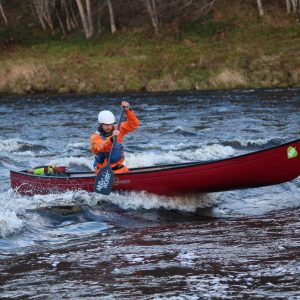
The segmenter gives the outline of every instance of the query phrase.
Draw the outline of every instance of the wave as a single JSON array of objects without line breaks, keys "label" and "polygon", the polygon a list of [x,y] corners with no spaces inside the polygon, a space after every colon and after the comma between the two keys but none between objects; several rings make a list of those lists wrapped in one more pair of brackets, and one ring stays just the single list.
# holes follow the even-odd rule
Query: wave
[{"label": "wave", "polygon": [[46,221],[40,216],[36,216],[32,212],[45,208],[71,207],[88,205],[90,207],[96,207],[99,203],[103,202],[116,205],[121,208],[126,210],[131,209],[135,210],[142,209],[158,209],[175,210],[187,212],[194,212],[199,208],[205,208],[217,205],[217,194],[197,194],[181,197],[167,197],[155,195],[143,192],[130,192],[122,194],[114,192],[108,196],[82,191],[68,192],[59,194],[37,195],[30,197],[16,194],[11,190],[0,194],[0,204],[1,208],[0,217],[0,237],[5,237],[13,235],[19,232],[23,229],[33,231],[39,231],[44,229],[48,226]]},{"label": "wave", "polygon": [[[22,229],[29,221],[28,210],[34,210],[43,207],[64,206],[83,205],[87,204],[92,206],[99,201],[105,201],[119,206],[124,209],[137,209],[141,208],[148,209],[157,209],[162,208],[183,211],[194,211],[198,208],[213,206],[216,202],[215,196],[202,194],[183,197],[163,197],[145,193],[133,193],[124,194],[112,193],[109,197],[105,196],[81,191],[77,192],[69,192],[61,194],[41,195],[36,195],[32,197],[21,196],[14,193],[11,189],[0,194],[0,205],[1,209],[0,218],[0,236],[4,237],[15,233]],[[126,158],[126,163],[129,167],[133,167],[162,164],[183,162],[194,159],[195,160],[227,156],[235,152],[232,148],[219,145],[211,145],[196,150],[178,151],[160,151],[160,153],[151,152],[133,153],[127,153]],[[67,169],[82,170],[93,170],[93,157],[62,157],[52,159],[44,164],[65,165]],[[36,227],[40,226],[40,221],[35,225],[31,219],[31,226]]]},{"label": "wave", "polygon": [[187,212],[195,212],[199,208],[206,208],[215,206],[217,203],[217,193],[205,194],[204,193],[185,196],[169,197],[164,196],[160,196],[143,192],[130,192],[123,194],[113,193],[108,197],[103,197],[103,201],[108,201],[115,204],[124,209],[158,209],[163,208],[167,210],[177,210]]},{"label": "wave", "polygon": [[[168,145],[163,149],[158,149],[155,151],[129,152],[125,152],[125,164],[130,168],[150,166],[162,164],[169,164],[187,162],[212,160],[225,158],[234,155],[237,151],[229,146],[224,146],[217,144],[210,145],[199,148],[195,145],[180,143],[173,147]],[[94,156],[90,156],[74,157],[76,156],[67,157],[57,157],[43,163],[39,163],[39,165],[61,165],[66,167],[70,170],[79,171],[93,171]]]},{"label": "wave", "polygon": [[4,140],[0,140],[0,150],[3,151],[18,151],[24,144],[18,140],[16,139],[8,139]]},{"label": "wave", "polygon": [[[161,148],[154,151],[126,152],[125,157],[125,164],[130,168],[150,166],[162,164],[171,164],[196,161],[203,161],[221,159],[229,157],[237,153],[231,146],[223,146],[218,144],[208,145],[200,148],[196,145],[180,143],[173,146],[165,145],[163,149]],[[68,170],[79,171],[93,171],[94,156],[83,156],[79,157],[75,156],[67,156],[57,157],[42,161],[41,161],[40,157],[37,161],[37,156],[29,152],[25,152],[20,155],[34,158],[29,160],[30,167],[35,167],[39,165],[58,165],[65,166]],[[10,160],[7,162],[1,160],[2,164],[6,164],[9,169],[13,169],[13,164]],[[82,143],[77,146],[81,147]]]},{"label": "wave", "polygon": [[[258,139],[256,140],[246,140],[226,141],[221,144],[209,144],[199,147],[198,143],[182,142],[172,145],[152,144],[152,151],[144,151],[140,148],[140,152],[126,152],[125,158],[126,156],[125,164],[129,167],[141,167],[162,164],[167,164],[187,162],[198,161],[206,161],[226,158],[238,154],[245,154],[239,150],[244,150],[250,146],[260,146],[268,144],[278,144],[278,140]],[[86,157],[86,151],[82,157],[74,157],[76,156],[67,157],[53,158],[49,161],[38,163],[40,165],[46,165],[50,164],[59,165],[63,165],[72,169],[82,171],[93,170],[93,164],[94,160],[93,156]],[[34,152],[45,148],[43,146],[25,143],[16,139],[0,140],[0,151],[14,152],[17,151],[19,156],[34,157],[38,157],[41,155]],[[70,144],[67,146],[81,150],[89,146],[85,143],[76,143]],[[31,147],[33,151],[25,150]]]},{"label": "wave", "polygon": [[[126,155],[125,164],[132,168],[135,167],[142,167],[155,165],[162,164],[167,164],[187,162],[198,161],[204,161],[220,159],[226,158],[234,155],[238,153],[236,150],[229,146],[224,146],[217,144],[202,147],[195,150],[176,151],[176,146],[174,151],[170,150],[169,151],[151,152],[143,152],[127,153]],[[185,146],[179,144],[178,149]]]},{"label": "wave", "polygon": [[31,153],[40,151],[47,150],[47,147],[41,145],[25,142],[15,138],[11,139],[0,140],[0,151],[11,152],[25,152],[27,156],[28,155]]},{"label": "wave", "polygon": [[5,237],[9,235],[11,235],[21,228],[22,228],[23,224],[23,220],[20,219],[17,215],[15,211],[9,210],[1,210],[0,215],[0,237]]},{"label": "wave", "polygon": [[59,165],[67,167],[69,169],[71,169],[77,171],[92,171],[94,170],[93,165],[94,158],[86,157],[75,157],[71,156],[73,157],[65,157],[52,159],[47,163],[44,165]]},{"label": "wave", "polygon": [[168,131],[169,132],[173,133],[177,133],[184,136],[196,136],[197,134],[197,133],[192,131],[189,127],[189,129],[186,129],[182,126],[176,126],[176,127]]},{"label": "wave", "polygon": [[1,206],[0,214],[0,237],[5,237],[9,235],[11,235],[19,230],[23,227],[24,223],[23,219],[18,214],[19,210],[24,206],[20,203],[18,203],[18,199],[22,198],[24,197],[16,196],[11,189],[9,191],[1,193],[0,194],[0,208]]},{"label": "wave", "polygon": [[97,200],[93,200],[93,194],[89,195],[85,192],[69,192],[62,194],[36,195],[32,197],[18,195],[11,190],[0,193],[0,205],[1,209],[0,214],[0,237],[6,237],[20,232],[23,228],[37,230],[46,226],[40,217],[32,214],[32,211],[43,208],[81,205],[85,203],[96,203]]},{"label": "wave", "polygon": [[257,139],[239,140],[235,140],[225,141],[221,143],[224,145],[233,147],[237,149],[244,148],[257,148],[262,146],[271,147],[279,145],[283,143],[283,141],[279,139],[275,138],[270,139],[262,138],[261,139]]},{"label": "wave", "polygon": [[88,150],[89,148],[89,144],[87,143],[82,142],[78,142],[76,143],[72,143],[67,145],[68,148],[72,148],[72,149],[74,148],[82,150]]},{"label": "wave", "polygon": [[144,104],[138,105],[138,109],[141,111],[151,111],[151,112],[155,111],[159,110],[158,111],[162,110],[163,107],[160,105],[152,105],[154,104],[150,105],[145,103]]}]

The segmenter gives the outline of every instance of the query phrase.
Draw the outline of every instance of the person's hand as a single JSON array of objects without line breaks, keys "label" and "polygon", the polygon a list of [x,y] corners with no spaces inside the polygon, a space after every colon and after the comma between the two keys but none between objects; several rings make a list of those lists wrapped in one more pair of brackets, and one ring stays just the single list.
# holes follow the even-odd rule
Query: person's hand
[{"label": "person's hand", "polygon": [[114,141],[114,138],[115,140],[120,132],[119,130],[115,129],[114,130],[111,137],[110,138],[111,143],[115,142]]},{"label": "person's hand", "polygon": [[124,101],[122,101],[121,103],[121,107],[122,105],[124,109],[126,112],[128,110],[130,106],[128,102]]},{"label": "person's hand", "polygon": [[114,130],[112,135],[115,136],[117,136],[120,132],[120,131],[116,129]]}]

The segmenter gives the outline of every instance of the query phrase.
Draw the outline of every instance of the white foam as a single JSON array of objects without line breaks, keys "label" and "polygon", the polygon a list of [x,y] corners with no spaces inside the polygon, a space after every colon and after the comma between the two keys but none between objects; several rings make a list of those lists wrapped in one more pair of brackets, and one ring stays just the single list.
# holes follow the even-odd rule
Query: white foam
[{"label": "white foam", "polygon": [[34,152],[30,151],[25,151],[23,152],[18,152],[17,154],[18,156],[29,157],[30,156],[31,157],[35,157],[36,155]]},{"label": "white foam", "polygon": [[113,192],[108,196],[106,196],[94,193],[89,193],[85,191],[77,191],[75,192],[68,192],[60,194],[38,195],[31,197],[31,208],[44,207],[72,205],[87,205],[92,206],[96,205],[98,201],[106,201],[115,204],[124,209],[153,209],[164,208],[170,210],[178,210],[190,212],[194,212],[198,208],[204,208],[216,205],[218,196],[218,193],[204,194],[195,194],[186,196],[172,197],[160,196],[143,192],[130,192],[123,194],[117,192]]},{"label": "white foam", "polygon": [[47,164],[54,165],[60,165],[68,167],[74,166],[81,167],[85,167],[90,170],[93,170],[93,164],[94,158],[86,157],[64,157],[60,158],[57,158],[50,160],[51,161]]},{"label": "white foam", "polygon": [[22,228],[23,224],[23,222],[17,215],[15,211],[9,210],[1,210],[0,213],[0,237],[5,237],[12,234],[21,228]]},{"label": "white foam", "polygon": [[237,141],[240,145],[244,147],[251,146],[261,146],[266,144],[271,141],[268,139],[258,139],[254,140],[239,140]]},{"label": "white foam", "polygon": [[23,145],[24,147],[24,143],[23,143],[19,140],[14,138],[12,139],[0,140],[0,151],[4,151],[8,152],[15,151],[19,150]]},{"label": "white foam", "polygon": [[58,206],[70,206],[81,205],[85,204],[93,206],[97,201],[97,194],[93,193],[89,193],[85,191],[68,191],[68,192],[56,194],[40,195],[35,195],[32,197],[30,199],[33,207],[30,208],[34,209],[32,208],[38,208]]},{"label": "white foam", "polygon": [[163,152],[159,154],[152,152],[143,152],[127,153],[125,156],[125,163],[128,167],[132,168],[137,167],[151,166],[161,164],[168,164],[172,163],[183,162],[181,158],[176,153],[172,151],[167,151],[169,152]]},{"label": "white foam", "polygon": [[191,130],[189,129],[186,130],[183,126],[179,125],[180,126],[177,126],[169,130],[168,132],[184,132],[193,134],[189,131]]},{"label": "white foam", "polygon": [[[44,195],[46,196],[39,195],[32,197],[22,196],[18,194],[14,193],[12,189],[9,189],[8,191],[0,193],[0,205],[1,209],[0,214],[0,236],[3,237],[16,233],[22,229],[29,221],[33,226],[34,228],[38,228],[42,226],[40,218],[28,212],[28,210],[33,210],[42,207],[47,207],[51,206],[56,205],[55,200],[57,195]],[[64,199],[58,204],[63,205],[68,201]],[[75,201],[71,202],[74,204]]]},{"label": "white foam", "polygon": [[179,252],[176,258],[176,260],[178,260],[181,265],[191,266],[196,264],[197,261],[199,257],[199,254],[194,251],[182,250],[184,251]]},{"label": "white foam", "polygon": [[223,146],[218,144],[214,144],[214,145],[205,146],[205,147],[198,149],[194,151],[190,151],[190,154],[194,154],[196,160],[210,160],[221,159],[229,157],[235,155],[237,151],[231,147],[229,146]]},{"label": "white foam", "polygon": [[79,142],[75,143],[71,143],[66,146],[69,148],[76,148],[80,149],[84,148],[85,149],[89,149],[89,144],[87,143],[82,142]]},{"label": "white foam", "polygon": [[205,194],[197,194],[185,196],[169,197],[164,196],[160,196],[143,192],[130,192],[123,195],[116,193],[112,193],[109,197],[105,197],[102,199],[111,202],[125,209],[156,209],[163,208],[169,210],[177,210],[189,212],[195,212],[199,208],[204,208],[211,207],[217,204],[217,193]]},{"label": "white foam", "polygon": [[181,197],[167,197],[150,194],[143,192],[139,193],[135,192],[130,192],[125,194],[121,194],[114,192],[107,196],[94,193],[89,193],[85,191],[68,192],[59,194],[37,195],[31,197],[23,196],[16,194],[11,190],[0,194],[0,205],[1,209],[0,216],[0,236],[3,237],[14,234],[30,223],[30,225],[36,229],[43,226],[39,217],[34,218],[29,211],[41,208],[63,206],[88,205],[92,207],[97,205],[98,201],[104,201],[115,204],[124,209],[154,209],[163,208],[169,210],[177,210],[189,212],[194,212],[198,208],[211,207],[217,204],[217,194],[200,194]]},{"label": "white foam", "polygon": [[171,148],[169,149],[176,150],[181,150],[185,151],[185,150],[190,148],[192,147],[196,147],[196,145],[195,144],[179,143],[177,144],[168,146]]},{"label": "white foam", "polygon": [[18,216],[19,209],[23,206],[16,202],[19,197],[15,197],[13,192],[14,191],[10,190],[6,192],[1,192],[0,197],[0,208],[1,206],[0,215],[0,237],[4,237],[10,235],[14,233],[23,227],[23,221],[20,216]]},{"label": "white foam", "polygon": [[81,192],[69,192],[61,194],[37,195],[32,197],[22,196],[15,193],[11,189],[5,192],[1,192],[0,197],[0,205],[1,209],[0,214],[0,237],[4,237],[16,233],[29,223],[36,229],[43,225],[39,217],[28,212],[28,210],[32,210],[41,208],[57,206],[76,205],[85,203],[92,204],[98,202],[93,197],[93,195],[83,191]]},{"label": "white foam", "polygon": [[[28,149],[29,146],[33,146],[31,147],[37,146],[37,145],[26,142],[16,138],[12,138],[14,139],[10,139],[0,140],[0,152],[2,151],[8,153],[9,153],[9,155],[13,154],[17,154],[19,156],[24,156],[28,157],[29,156],[33,157],[37,155],[36,154],[35,152],[30,150],[25,150],[26,148]],[[48,152],[44,151],[39,151],[39,153],[40,155]],[[21,148],[25,146],[28,146],[25,148],[22,150],[23,149]]]},{"label": "white foam", "polygon": [[238,152],[229,146],[224,146],[217,144],[213,145],[205,146],[201,148],[195,150],[177,151],[161,151],[160,153],[154,152],[143,152],[127,153],[126,155],[125,164],[131,168],[136,167],[152,166],[153,165],[178,163],[196,161],[204,161],[220,159],[225,158],[232,156]]},{"label": "white foam", "polygon": [[[150,166],[162,164],[171,164],[188,162],[195,161],[201,161],[214,160],[229,157],[233,155],[238,151],[229,146],[224,146],[217,144],[206,146],[193,150],[180,151],[185,146],[181,143],[180,143],[174,147],[174,150],[162,151],[157,152],[149,151],[150,152],[142,151],[144,152],[125,153],[125,165],[130,168]],[[93,170],[94,157],[72,157],[67,157],[55,158],[44,164],[62,165],[68,167],[72,167],[72,169],[76,169],[76,167],[85,167],[89,170]]]}]

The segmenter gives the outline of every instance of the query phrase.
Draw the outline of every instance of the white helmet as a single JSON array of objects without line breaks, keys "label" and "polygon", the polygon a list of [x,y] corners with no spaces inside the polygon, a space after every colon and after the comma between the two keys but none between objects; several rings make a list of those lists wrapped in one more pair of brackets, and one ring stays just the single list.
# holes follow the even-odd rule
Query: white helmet
[{"label": "white helmet", "polygon": [[98,123],[101,124],[114,124],[115,122],[115,117],[113,113],[107,110],[103,110],[105,111],[101,111],[98,115]]}]

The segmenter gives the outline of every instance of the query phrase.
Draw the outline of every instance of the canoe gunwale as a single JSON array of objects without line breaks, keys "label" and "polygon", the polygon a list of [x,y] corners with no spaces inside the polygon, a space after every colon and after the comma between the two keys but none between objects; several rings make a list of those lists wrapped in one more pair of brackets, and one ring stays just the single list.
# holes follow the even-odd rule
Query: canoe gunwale
[{"label": "canoe gunwale", "polygon": [[[221,163],[225,162],[232,163],[237,162],[246,158],[249,158],[249,162],[252,155],[254,160],[259,158],[254,157],[260,153],[267,152],[294,144],[300,142],[300,139],[295,140],[269,148],[262,149],[257,151],[247,153],[236,156],[216,160],[204,161],[198,161],[185,163],[173,164],[150,166],[135,168],[130,169],[130,172],[116,174],[120,177],[143,174],[152,173],[158,173],[156,172],[179,170],[187,167],[190,169],[186,172],[193,172],[192,168],[195,167],[207,165],[211,168],[213,164],[219,165]],[[72,172],[66,172],[64,176],[35,175],[30,173],[26,170],[19,171],[15,171],[11,170],[10,173],[13,174],[17,174],[34,178],[49,179],[65,179],[69,180],[81,178],[91,178],[95,177],[94,173],[93,171],[89,172],[84,171]],[[77,176],[71,176],[75,174]]]}]

